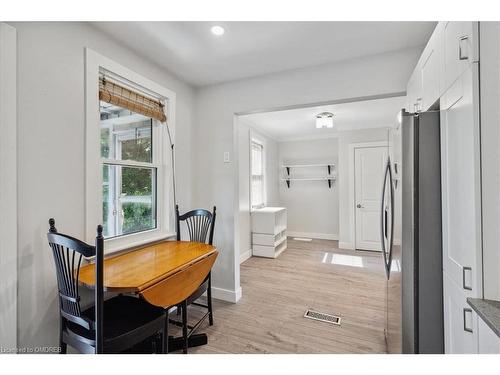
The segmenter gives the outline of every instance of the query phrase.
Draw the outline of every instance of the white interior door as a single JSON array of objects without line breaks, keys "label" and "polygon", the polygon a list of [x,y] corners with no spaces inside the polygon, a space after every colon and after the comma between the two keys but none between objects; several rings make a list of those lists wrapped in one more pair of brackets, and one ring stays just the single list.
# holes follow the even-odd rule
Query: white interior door
[{"label": "white interior door", "polygon": [[355,249],[381,251],[380,236],[380,217],[382,188],[384,175],[384,168],[387,160],[388,152],[387,147],[380,146],[378,147],[364,147],[355,149],[355,240]]}]

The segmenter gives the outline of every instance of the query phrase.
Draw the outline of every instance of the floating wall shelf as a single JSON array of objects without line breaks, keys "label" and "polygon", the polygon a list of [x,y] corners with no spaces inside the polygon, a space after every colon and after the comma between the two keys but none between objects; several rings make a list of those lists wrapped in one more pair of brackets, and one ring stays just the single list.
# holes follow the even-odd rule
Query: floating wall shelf
[{"label": "floating wall shelf", "polygon": [[[336,180],[336,175],[332,174],[332,170],[336,165],[333,163],[325,163],[321,164],[284,164],[283,167],[286,171],[286,176],[282,180],[286,182],[288,188],[290,188],[290,181],[328,181],[329,188],[333,187],[332,186],[332,182]],[[290,177],[290,168],[326,168],[328,175],[321,177]]]}]

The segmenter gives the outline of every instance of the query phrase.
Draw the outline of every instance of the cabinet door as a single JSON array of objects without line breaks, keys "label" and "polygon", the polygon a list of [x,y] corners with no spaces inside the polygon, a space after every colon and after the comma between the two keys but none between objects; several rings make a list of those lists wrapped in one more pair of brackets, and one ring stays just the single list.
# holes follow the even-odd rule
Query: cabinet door
[{"label": "cabinet door", "polygon": [[500,354],[500,339],[492,329],[480,318],[478,318],[478,326],[479,354]]},{"label": "cabinet door", "polygon": [[409,81],[407,85],[407,112],[414,113],[422,110],[421,106],[422,96],[422,86],[421,71],[418,65],[412,74]]},{"label": "cabinet door", "polygon": [[450,87],[453,83],[473,62],[478,61],[477,44],[476,40],[478,32],[474,29],[478,27],[477,22],[457,21],[453,22],[446,22],[444,26],[444,39],[445,83],[445,90]]},{"label": "cabinet door", "polygon": [[462,287],[455,284],[444,272],[443,276],[444,304],[444,320],[445,354],[474,354],[478,353],[478,317],[466,302],[466,296],[462,291]]},{"label": "cabinet door", "polygon": [[441,64],[441,51],[439,43],[438,27],[431,37],[422,55],[421,64],[422,92],[422,110],[428,110],[438,99],[440,95],[440,89],[439,80]]},{"label": "cabinet door", "polygon": [[450,88],[441,99],[441,142],[442,184],[443,270],[455,284],[460,286],[467,296],[480,297],[482,293],[481,238],[480,183],[480,161],[479,118],[477,100],[477,64],[473,64]]}]

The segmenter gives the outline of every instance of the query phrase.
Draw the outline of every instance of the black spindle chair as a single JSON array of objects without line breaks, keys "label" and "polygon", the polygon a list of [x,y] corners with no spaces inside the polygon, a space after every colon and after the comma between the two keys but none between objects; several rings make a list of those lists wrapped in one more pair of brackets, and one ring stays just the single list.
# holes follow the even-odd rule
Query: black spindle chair
[{"label": "black spindle chair", "polygon": [[[184,344],[183,352],[187,354],[188,343],[189,337],[197,330],[207,317],[209,318],[209,326],[213,325],[212,293],[211,292],[211,274],[210,271],[206,278],[194,293],[179,305],[177,306],[178,310],[182,312],[182,321]],[[195,209],[180,216],[178,204],[176,206],[177,241],[181,241],[181,221],[185,222],[190,241],[213,244],[213,239],[216,215],[216,206],[213,207],[213,212],[203,209]],[[205,308],[208,310],[198,322],[193,326],[188,325],[187,310],[187,306],[191,304],[197,306]],[[207,303],[205,304],[196,301],[206,292],[207,294]]]},{"label": "black spindle chair", "polygon": [[[60,325],[59,339],[62,353],[66,353],[68,344],[83,353],[117,353],[129,349],[149,338],[160,334],[162,338],[161,349],[164,352],[165,342],[164,328],[165,322],[165,314],[163,309],[151,305],[137,297],[120,295],[104,300],[103,272],[104,242],[101,224],[97,228],[96,246],[89,245],[75,238],[57,232],[54,219],[49,219],[50,229],[47,235],[49,244],[52,249],[56,268],[59,297]],[[95,295],[95,304],[83,310],[80,304],[79,281],[80,268],[83,258],[87,258],[95,256],[96,272]]]}]

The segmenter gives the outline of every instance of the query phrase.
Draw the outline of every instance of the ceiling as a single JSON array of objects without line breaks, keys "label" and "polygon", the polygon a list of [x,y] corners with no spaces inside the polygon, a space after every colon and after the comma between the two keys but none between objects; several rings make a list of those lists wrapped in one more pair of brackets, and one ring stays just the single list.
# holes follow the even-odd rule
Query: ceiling
[{"label": "ceiling", "polygon": [[[389,98],[337,104],[262,113],[239,116],[242,121],[278,141],[325,138],[337,136],[339,131],[394,127],[397,123],[397,113],[405,106],[405,97]],[[315,129],[315,116],[322,112],[330,112],[334,114],[334,128]]]},{"label": "ceiling", "polygon": [[[200,86],[323,64],[365,56],[415,47],[424,47],[435,26],[436,22],[335,22],[92,22],[93,25],[128,47],[195,86]],[[217,24],[224,27],[226,31],[224,35],[218,37],[211,34],[210,27]]]}]

